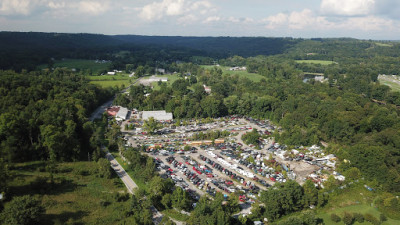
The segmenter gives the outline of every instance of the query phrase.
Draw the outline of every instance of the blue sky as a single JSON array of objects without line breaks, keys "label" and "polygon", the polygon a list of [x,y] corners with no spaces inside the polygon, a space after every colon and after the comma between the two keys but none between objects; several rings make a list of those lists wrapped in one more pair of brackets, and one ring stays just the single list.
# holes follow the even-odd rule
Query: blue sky
[{"label": "blue sky", "polygon": [[250,0],[0,0],[0,30],[7,31],[30,31],[53,32],[119,34],[201,36],[255,36],[278,37],[300,37],[304,38],[319,37],[351,37],[363,39],[381,39],[400,40],[400,0]]}]

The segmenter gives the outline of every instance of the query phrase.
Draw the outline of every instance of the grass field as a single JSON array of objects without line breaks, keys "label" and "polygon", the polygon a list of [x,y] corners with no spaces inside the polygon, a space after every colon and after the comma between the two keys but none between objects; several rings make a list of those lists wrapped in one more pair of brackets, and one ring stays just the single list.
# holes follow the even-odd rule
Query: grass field
[{"label": "grass field", "polygon": [[107,179],[96,176],[96,162],[90,162],[59,163],[57,166],[57,171],[54,175],[54,183],[50,184],[49,173],[45,171],[45,162],[33,162],[16,164],[11,170],[14,180],[9,183],[12,196],[16,196],[29,194],[38,196],[46,210],[45,214],[41,219],[40,224],[118,224],[124,221],[125,216],[125,212],[129,209],[130,201],[117,201],[119,194],[126,191],[125,187],[118,177],[114,174],[113,178]]},{"label": "grass field", "polygon": [[378,46],[383,47],[393,47],[393,45],[391,44],[384,43],[378,42],[374,43]]},{"label": "grass field", "polygon": [[314,64],[329,65],[337,63],[333,61],[319,60],[294,60],[298,63],[307,63]]},{"label": "grass field", "polygon": [[[65,67],[71,69],[76,68],[74,69],[81,70],[85,70],[89,69],[91,70],[93,74],[98,74],[102,71],[107,69],[111,63],[112,62],[100,63],[96,63],[95,60],[74,59],[65,59],[63,60],[56,60],[54,63],[53,67],[56,68],[58,67],[61,68]],[[42,68],[46,68],[47,66],[48,65],[43,65],[39,67]]]},{"label": "grass field", "polygon": [[389,86],[393,91],[400,92],[400,84],[394,82],[382,80],[380,80],[380,82],[381,84]]},{"label": "grass field", "polygon": [[[254,73],[250,73],[246,71],[230,71],[229,69],[230,67],[221,66],[217,68],[221,68],[223,72],[223,75],[237,75],[240,77],[244,77],[249,79],[253,81],[254,82],[258,82],[262,79],[264,79],[266,78],[258,74]],[[213,66],[203,65],[202,67],[207,69],[211,69],[216,66]]]},{"label": "grass field", "polygon": [[132,84],[135,80],[135,78],[131,78],[128,74],[121,73],[117,75],[110,75],[92,76],[88,76],[90,83],[97,84],[101,86],[102,87],[114,87],[116,86],[121,87],[123,84],[126,88],[131,82]]}]

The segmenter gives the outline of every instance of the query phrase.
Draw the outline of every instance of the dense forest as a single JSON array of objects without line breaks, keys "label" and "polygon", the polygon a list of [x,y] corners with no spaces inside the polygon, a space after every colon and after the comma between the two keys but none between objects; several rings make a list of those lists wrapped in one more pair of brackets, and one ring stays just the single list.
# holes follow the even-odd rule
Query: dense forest
[{"label": "dense forest", "polygon": [[10,162],[40,160],[69,161],[83,159],[92,149],[89,142],[92,134],[92,127],[87,121],[88,113],[92,112],[97,106],[110,98],[113,94],[112,90],[104,90],[88,83],[85,77],[60,69],[50,72],[43,72],[17,73],[10,71],[0,71],[0,103],[0,131],[1,153],[2,159]]}]

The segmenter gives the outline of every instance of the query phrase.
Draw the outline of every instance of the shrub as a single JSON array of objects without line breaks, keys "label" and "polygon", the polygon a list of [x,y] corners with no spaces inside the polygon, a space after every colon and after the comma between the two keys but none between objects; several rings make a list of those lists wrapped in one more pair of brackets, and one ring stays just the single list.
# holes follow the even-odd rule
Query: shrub
[{"label": "shrub", "polygon": [[380,223],[380,221],[375,217],[371,214],[367,213],[364,215],[365,220],[373,224],[374,225],[379,225]]},{"label": "shrub", "polygon": [[380,214],[380,221],[382,222],[387,221],[387,218],[384,214]]},{"label": "shrub", "polygon": [[337,223],[341,221],[341,218],[337,215],[333,213],[332,215],[331,213],[331,219],[332,221]]},{"label": "shrub", "polygon": [[351,225],[353,223],[354,219],[353,215],[350,213],[345,212],[343,217],[343,221],[345,225]]},{"label": "shrub", "polygon": [[363,223],[364,221],[364,216],[362,214],[358,213],[354,213],[353,215],[356,222],[357,221],[359,223]]}]

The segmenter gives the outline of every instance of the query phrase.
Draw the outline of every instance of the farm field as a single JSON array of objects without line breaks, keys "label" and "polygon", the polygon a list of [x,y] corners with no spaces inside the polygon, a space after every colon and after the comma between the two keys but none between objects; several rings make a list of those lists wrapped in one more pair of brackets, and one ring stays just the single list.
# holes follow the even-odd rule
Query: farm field
[{"label": "farm field", "polygon": [[[100,63],[96,63],[95,60],[74,59],[66,59],[62,60],[56,60],[54,63],[53,67],[56,68],[61,68],[65,67],[71,69],[76,68],[74,69],[81,70],[86,70],[90,69],[93,74],[99,74],[103,71],[108,69],[108,68],[111,64],[111,62]],[[38,67],[43,69],[47,67],[47,65],[42,65]]]},{"label": "farm field", "polygon": [[[54,179],[53,185],[50,181],[50,174],[45,170],[46,166],[45,162],[37,161],[35,162],[15,164],[11,171],[17,177],[10,184],[10,189],[13,196],[25,195],[27,194],[36,196],[40,195],[42,205],[45,209],[45,213],[41,219],[39,224],[113,224],[123,222],[125,216],[125,212],[129,209],[129,195],[123,194],[126,188],[117,176],[113,172],[113,178],[109,179],[98,177],[96,172],[97,162],[85,162],[59,163],[56,168],[56,172],[53,173]],[[120,200],[121,197],[126,200]]]},{"label": "farm field", "polygon": [[[217,68],[221,68],[223,72],[223,75],[227,75],[225,74],[232,75],[237,75],[240,77],[244,77],[249,79],[254,82],[258,82],[262,79],[264,79],[266,78],[258,74],[254,73],[250,73],[246,71],[230,71],[229,68],[231,67],[221,66]],[[216,66],[203,65],[202,67],[207,69],[211,69]]]},{"label": "farm field", "polygon": [[333,61],[321,60],[294,60],[298,63],[307,63],[314,64],[329,65],[337,63]]}]

